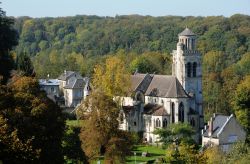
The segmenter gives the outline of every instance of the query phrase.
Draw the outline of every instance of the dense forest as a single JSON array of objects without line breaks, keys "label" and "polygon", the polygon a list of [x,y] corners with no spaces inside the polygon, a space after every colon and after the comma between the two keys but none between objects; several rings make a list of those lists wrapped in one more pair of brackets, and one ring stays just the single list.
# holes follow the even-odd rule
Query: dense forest
[{"label": "dense forest", "polygon": [[231,113],[235,107],[235,96],[237,89],[241,87],[240,84],[249,75],[250,69],[250,16],[244,15],[234,15],[228,18],[223,16],[209,17],[185,17],[175,16],[155,17],[147,16],[132,15],[128,16],[105,17],[91,16],[84,16],[49,18],[36,18],[22,17],[15,19],[15,26],[20,36],[18,45],[13,53],[17,58],[23,54],[31,56],[37,77],[43,78],[50,74],[50,77],[56,77],[64,70],[73,70],[81,72],[82,75],[88,76],[92,76],[94,66],[98,63],[104,63],[105,59],[108,55],[116,55],[123,59],[126,64],[128,70],[132,73],[136,70],[143,73],[171,74],[171,51],[176,48],[176,44],[178,39],[178,35],[187,25],[198,37],[197,47],[203,56],[203,90],[205,111],[211,114],[212,112]]}]

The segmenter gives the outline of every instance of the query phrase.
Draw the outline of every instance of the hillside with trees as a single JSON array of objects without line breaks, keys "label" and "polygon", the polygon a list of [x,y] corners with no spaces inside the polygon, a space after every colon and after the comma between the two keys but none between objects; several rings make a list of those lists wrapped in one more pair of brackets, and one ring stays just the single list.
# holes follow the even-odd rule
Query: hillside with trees
[{"label": "hillside with trees", "polygon": [[230,17],[217,16],[205,17],[186,17],[174,16],[156,17],[135,15],[110,17],[86,16],[65,17],[53,18],[36,18],[22,17],[15,19],[15,26],[20,36],[19,43],[12,55],[17,56],[23,56],[19,54],[25,54],[31,57],[37,77],[43,78],[50,74],[50,77],[56,77],[64,70],[69,70],[78,71],[83,75],[92,76],[95,64],[103,64],[108,55],[116,55],[124,61],[128,70],[132,73],[136,71],[144,73],[171,74],[171,51],[176,48],[176,44],[178,40],[178,35],[187,25],[198,37],[197,47],[203,56],[203,91],[205,112],[209,115],[214,112],[224,113],[228,114],[236,110],[239,111],[235,98],[236,88],[239,88],[250,72],[250,16],[237,14]]}]

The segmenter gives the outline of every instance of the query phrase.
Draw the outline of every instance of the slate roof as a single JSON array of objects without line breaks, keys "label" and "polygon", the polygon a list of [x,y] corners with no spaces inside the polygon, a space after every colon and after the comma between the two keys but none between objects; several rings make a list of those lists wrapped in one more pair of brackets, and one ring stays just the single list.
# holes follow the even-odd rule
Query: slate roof
[{"label": "slate roof", "polygon": [[146,96],[162,97],[181,98],[187,98],[189,97],[178,80],[175,76],[165,75],[144,74],[141,74],[137,73],[137,74],[131,76],[132,86],[133,91],[139,91],[143,92]]},{"label": "slate roof", "polygon": [[[232,116],[227,116],[218,114],[218,116],[217,114],[214,118],[213,116],[213,129],[212,136],[210,137],[217,138],[217,136],[219,133],[228,122],[228,120],[233,116],[231,115]],[[203,136],[208,137],[208,129],[210,128],[208,128],[204,131]]]},{"label": "slate roof", "polygon": [[39,79],[39,85],[48,86],[57,86],[58,85],[59,87],[59,81],[56,79],[47,79],[49,80],[45,79]]},{"label": "slate roof", "polygon": [[141,85],[143,81],[147,75],[148,74],[134,74],[136,75],[131,75],[131,82],[133,91],[138,91],[139,89],[140,83]]},{"label": "slate roof", "polygon": [[63,71],[65,72],[61,74],[58,78],[58,80],[62,80],[65,81],[72,77],[73,76],[75,76],[77,78],[82,78],[82,77],[79,73],[72,71]]},{"label": "slate roof", "polygon": [[78,79],[74,77],[73,76],[70,80],[69,78],[68,84],[63,88],[68,89],[73,89],[80,88],[84,88],[84,84],[85,82],[83,78],[82,79]]},{"label": "slate roof", "polygon": [[164,97],[169,98],[167,97],[176,98],[188,98],[188,96],[187,94],[178,80],[175,76],[163,75],[154,75],[154,76],[145,94],[145,95],[149,96],[160,97]]},{"label": "slate roof", "polygon": [[177,35],[179,36],[195,36],[195,35],[189,28],[184,28],[186,29]]},{"label": "slate roof", "polygon": [[166,116],[170,114],[167,114],[166,110],[163,106],[155,104],[146,104],[144,107],[144,114],[156,116]]}]

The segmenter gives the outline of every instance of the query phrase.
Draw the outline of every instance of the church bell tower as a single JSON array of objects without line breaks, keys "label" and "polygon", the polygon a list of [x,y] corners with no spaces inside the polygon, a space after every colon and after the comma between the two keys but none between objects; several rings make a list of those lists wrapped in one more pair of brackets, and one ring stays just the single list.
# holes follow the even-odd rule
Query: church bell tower
[{"label": "church bell tower", "polygon": [[203,128],[203,120],[202,99],[202,81],[201,60],[201,54],[196,49],[196,36],[190,29],[186,28],[185,30],[178,35],[179,36],[177,45],[177,49],[172,52],[173,56],[172,75],[176,77],[179,81],[185,90],[189,95],[191,98],[190,105],[190,109],[196,112],[202,119],[199,120],[200,128]]}]

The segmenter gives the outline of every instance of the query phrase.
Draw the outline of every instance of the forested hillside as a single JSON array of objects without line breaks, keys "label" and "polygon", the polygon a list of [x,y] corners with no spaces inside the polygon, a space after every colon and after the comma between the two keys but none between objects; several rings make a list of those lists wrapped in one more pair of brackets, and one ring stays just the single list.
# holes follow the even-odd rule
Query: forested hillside
[{"label": "forested hillside", "polygon": [[242,114],[244,105],[239,109],[238,107],[248,101],[244,99],[244,95],[238,92],[239,96],[243,96],[242,101],[235,98],[238,90],[242,90],[242,87],[247,87],[243,80],[247,81],[247,76],[250,72],[250,16],[242,15],[234,15],[228,18],[223,16],[211,17],[182,17],[176,16],[156,17],[133,15],[129,16],[104,17],[92,16],[82,16],[55,18],[41,18],[35,19],[27,17],[21,17],[16,19],[15,26],[20,35],[19,43],[14,52],[18,55],[23,54],[31,56],[37,77],[46,77],[48,73],[52,77],[56,77],[64,70],[73,70],[80,71],[81,74],[91,76],[95,63],[102,63],[107,55],[115,54],[122,58],[126,64],[127,68],[132,72],[137,69],[141,72],[167,74],[171,74],[171,51],[176,48],[179,33],[187,26],[198,36],[198,43],[197,47],[203,55],[203,90],[205,111],[229,113],[237,109],[241,116],[245,116],[248,120],[248,114]]},{"label": "forested hillside", "polygon": [[[198,43],[198,49],[204,54],[210,51],[223,51],[227,58],[222,62],[227,66],[239,60],[243,54],[249,51],[250,47],[250,16],[241,15],[237,15],[227,18],[221,16],[215,17],[180,17],[176,16],[156,17],[132,15],[132,16],[101,17],[93,16],[81,16],[58,18],[44,18],[34,19],[26,17],[17,18],[15,26],[20,35],[19,45],[16,49],[17,54],[26,53],[34,58],[34,62],[39,61],[38,66],[35,62],[35,66],[38,76],[42,76],[51,71],[43,70],[37,70],[41,64],[43,66],[49,64],[42,60],[48,58],[48,62],[55,65],[60,61],[64,65],[72,64],[71,69],[78,69],[74,63],[75,58],[80,58],[82,57],[91,58],[115,53],[122,48],[126,52],[132,52],[137,54],[141,54],[145,52],[157,52],[169,54],[176,46],[178,35],[186,26],[193,30],[199,38]],[[82,70],[82,74],[87,74],[86,70]],[[57,76],[58,71],[51,75]],[[55,67],[62,71],[60,66]]]}]

